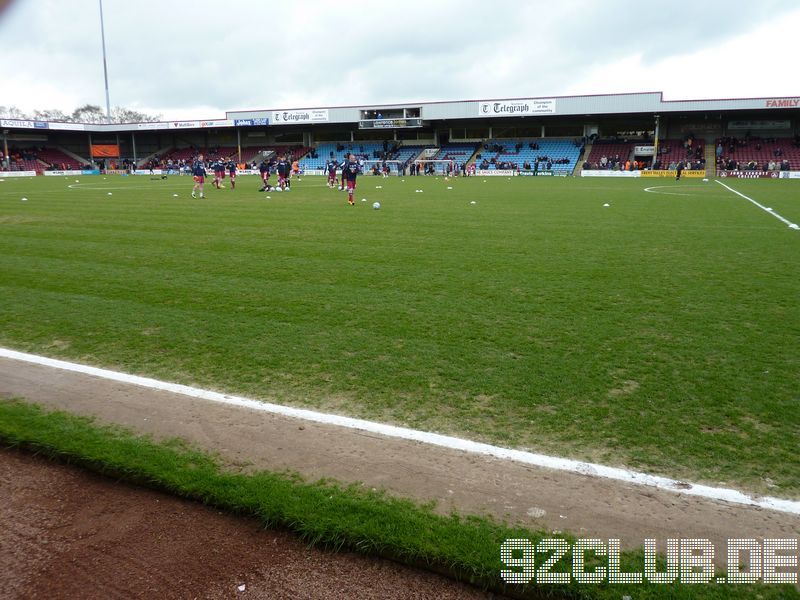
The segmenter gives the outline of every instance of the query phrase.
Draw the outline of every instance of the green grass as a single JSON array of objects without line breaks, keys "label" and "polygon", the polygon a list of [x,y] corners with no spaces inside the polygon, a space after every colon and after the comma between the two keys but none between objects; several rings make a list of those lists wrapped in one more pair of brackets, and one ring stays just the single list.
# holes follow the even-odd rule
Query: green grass
[{"label": "green grass", "polygon": [[[189,199],[189,178],[80,177],[81,188],[69,189],[75,177],[0,182],[0,345],[255,397],[708,482],[742,486],[761,493],[800,497],[800,460],[795,448],[800,431],[800,234],[711,181],[492,178],[446,181],[429,178],[360,178],[357,207],[347,207],[342,193],[326,189],[321,178],[306,178],[290,193],[257,194],[255,178],[240,177],[238,190],[209,190],[206,201]],[[795,220],[800,220],[800,184],[795,181],[731,181],[726,183]],[[645,194],[647,185],[685,195]]]},{"label": "green grass", "polygon": [[[225,471],[216,459],[177,440],[159,444],[116,427],[99,427],[88,420],[60,412],[47,412],[27,403],[0,400],[0,446],[17,446],[70,463],[78,464],[106,475],[146,485],[230,511],[258,518],[267,526],[289,529],[310,543],[337,550],[346,548],[437,571],[491,590],[525,598],[620,599],[624,593],[639,599],[717,599],[734,597],[758,599],[800,598],[798,589],[790,586],[658,585],[615,586],[603,585],[504,585],[500,576],[500,545],[507,538],[526,538],[536,543],[545,535],[483,518],[437,515],[431,508],[352,485],[346,488],[328,480],[310,484],[294,474],[260,472],[248,475]],[[643,572],[643,561],[640,551],[622,554],[622,571]],[[566,566],[560,562],[553,571],[568,571],[572,560],[568,555]],[[589,568],[598,564],[596,560],[587,562]],[[543,562],[537,555],[537,567]]]}]

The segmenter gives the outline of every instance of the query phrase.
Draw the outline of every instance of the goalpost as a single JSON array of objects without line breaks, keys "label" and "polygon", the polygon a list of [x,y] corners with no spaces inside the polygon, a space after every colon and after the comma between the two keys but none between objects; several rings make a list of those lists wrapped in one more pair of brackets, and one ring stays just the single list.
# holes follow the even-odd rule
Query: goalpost
[{"label": "goalpost", "polygon": [[380,160],[368,160],[362,159],[361,162],[364,174],[373,174],[377,168],[377,172],[374,174],[382,175],[384,162],[389,168],[389,175],[400,175],[403,163],[401,161],[393,160],[388,160],[384,161]]},{"label": "goalpost", "polygon": [[[419,174],[422,175],[426,174],[445,175],[453,175],[460,174],[460,164],[458,161],[451,159],[422,159],[414,161],[414,163],[419,166]],[[464,158],[462,162],[466,162],[466,158]]]}]

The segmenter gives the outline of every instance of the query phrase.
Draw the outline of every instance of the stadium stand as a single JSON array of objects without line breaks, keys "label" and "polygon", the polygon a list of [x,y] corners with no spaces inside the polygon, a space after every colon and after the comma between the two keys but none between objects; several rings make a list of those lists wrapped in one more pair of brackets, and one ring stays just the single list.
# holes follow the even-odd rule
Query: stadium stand
[{"label": "stadium stand", "polygon": [[504,168],[523,169],[526,162],[532,166],[538,159],[542,171],[542,163],[551,162],[553,173],[571,173],[580,156],[581,146],[577,145],[573,139],[520,138],[516,139],[494,139],[485,141],[476,161],[478,168],[490,169]]},{"label": "stadium stand", "polygon": [[436,155],[429,158],[433,160],[452,160],[459,164],[463,163],[470,159],[477,147],[477,145],[473,143],[449,143],[441,146]]},{"label": "stadium stand", "polygon": [[401,146],[394,152],[389,155],[388,159],[398,161],[404,166],[408,164],[411,160],[416,158],[427,146],[419,145],[411,145],[407,146]]},{"label": "stadium stand", "polygon": [[7,170],[12,171],[41,171],[44,167],[42,163],[37,160],[38,151],[34,149],[20,149],[12,147],[9,150],[9,166]]},{"label": "stadium stand", "polygon": [[601,140],[594,141],[591,151],[584,161],[589,163],[593,169],[612,169],[618,157],[622,165],[629,159],[635,144],[634,142],[620,142],[613,140]]},{"label": "stadium stand", "polygon": [[321,143],[310,153],[300,160],[300,168],[305,170],[312,169],[323,169],[327,161],[333,159],[342,162],[346,153],[353,153],[357,159],[372,160],[377,160],[381,155],[383,151],[383,142],[356,142]]},{"label": "stadium stand", "polygon": [[757,170],[769,170],[769,162],[776,163],[774,170],[780,170],[782,161],[788,161],[789,170],[800,170],[800,136],[794,139],[784,138],[756,138],[740,139],[729,137],[716,140],[715,145],[722,145],[721,155],[725,166],[732,160],[736,162],[739,169],[743,170],[755,166]]},{"label": "stadium stand", "polygon": [[[77,170],[85,168],[86,163],[81,162],[57,148],[41,148],[38,153],[39,160],[43,161],[52,168],[58,170]],[[38,168],[42,169],[41,163]]]},{"label": "stadium stand", "polygon": [[663,169],[675,168],[680,161],[684,161],[691,160],[695,167],[705,168],[705,161],[704,148],[705,144],[701,141],[694,141],[689,148],[686,145],[686,140],[674,139],[666,139],[659,142],[658,156],[654,162],[654,166]]}]

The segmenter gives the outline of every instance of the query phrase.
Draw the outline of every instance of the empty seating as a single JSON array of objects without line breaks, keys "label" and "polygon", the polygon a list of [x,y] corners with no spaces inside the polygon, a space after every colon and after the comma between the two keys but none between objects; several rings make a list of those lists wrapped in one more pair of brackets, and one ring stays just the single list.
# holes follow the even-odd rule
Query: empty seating
[{"label": "empty seating", "polygon": [[572,139],[546,138],[519,138],[515,139],[501,139],[487,140],[483,145],[479,153],[481,157],[476,157],[476,164],[478,168],[494,169],[498,168],[523,169],[526,162],[532,166],[538,159],[540,171],[544,169],[543,163],[550,162],[552,171],[559,174],[572,172],[580,155],[581,149]]}]

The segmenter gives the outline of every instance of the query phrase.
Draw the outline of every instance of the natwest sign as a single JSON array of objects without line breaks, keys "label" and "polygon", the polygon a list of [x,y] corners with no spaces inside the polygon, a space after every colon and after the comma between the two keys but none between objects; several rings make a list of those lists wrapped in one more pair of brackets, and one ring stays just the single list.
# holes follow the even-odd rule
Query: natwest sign
[{"label": "natwest sign", "polygon": [[781,99],[767,99],[765,104],[766,108],[796,108],[800,107],[800,98],[783,98]]},{"label": "natwest sign", "polygon": [[555,99],[523,99],[525,100],[480,102],[478,105],[479,116],[519,116],[541,114],[554,114],[556,111],[556,103]]},{"label": "natwest sign", "polygon": [[327,109],[315,109],[311,110],[273,111],[273,123],[277,124],[282,123],[289,123],[287,124],[310,122],[327,122],[329,119],[329,113]]}]

